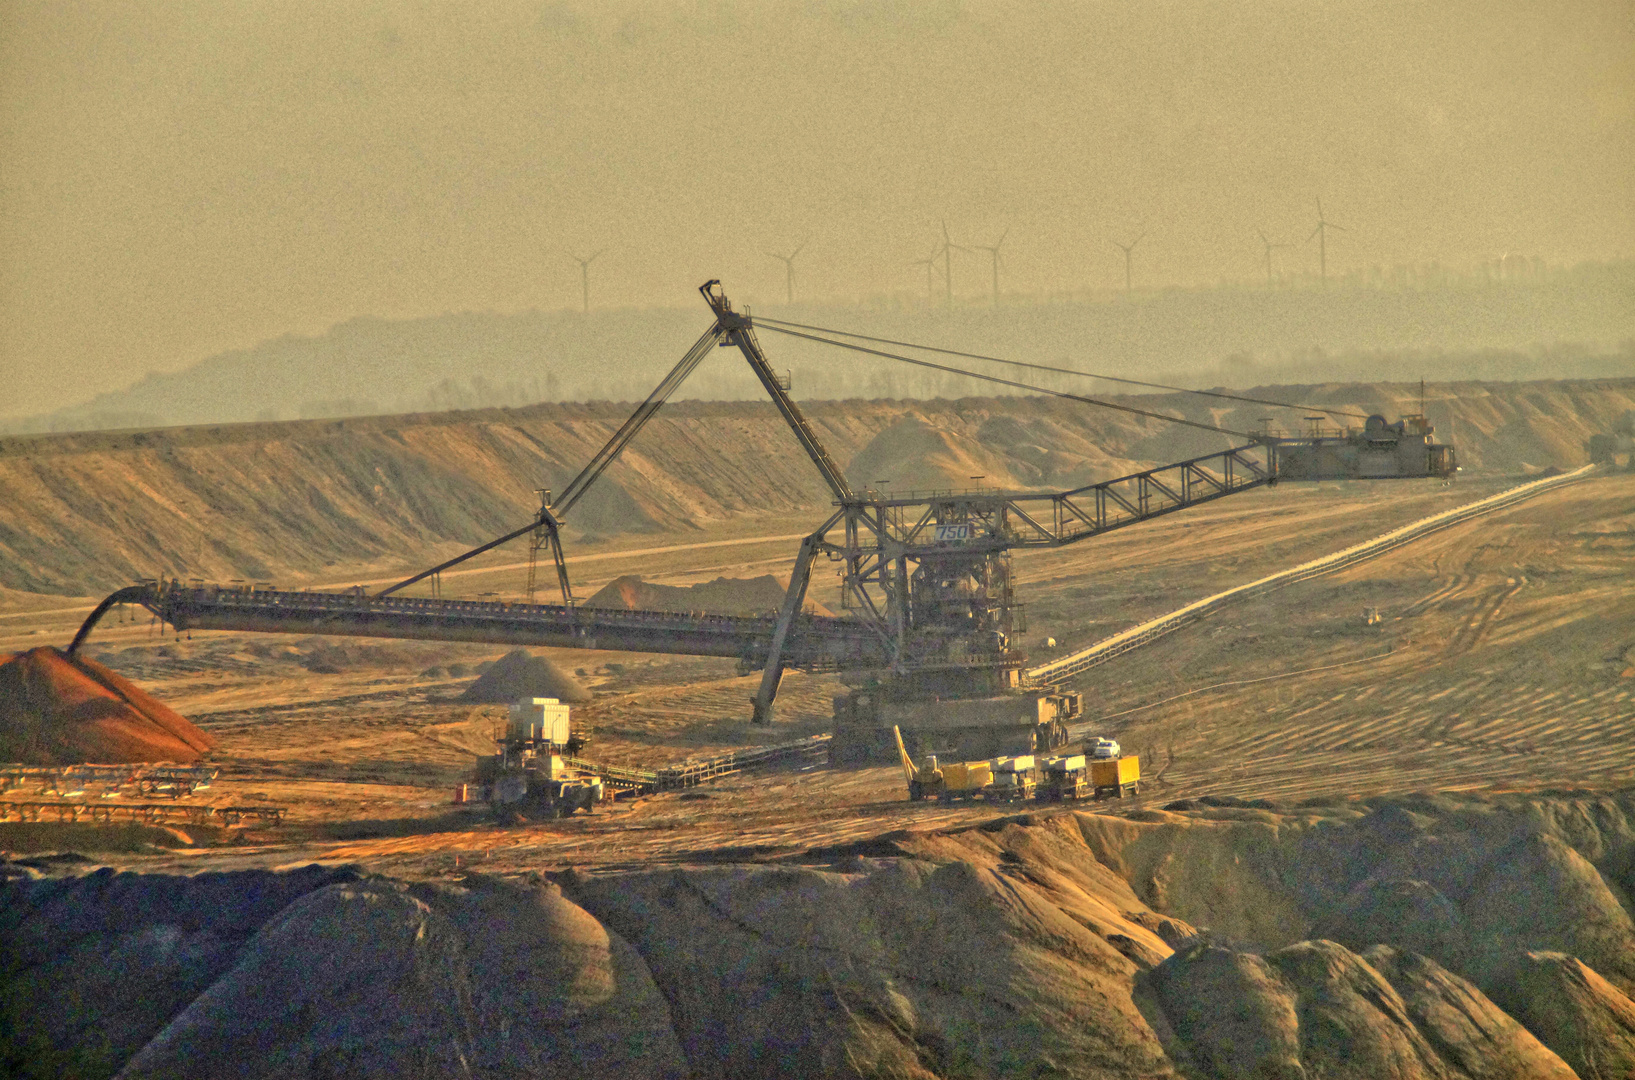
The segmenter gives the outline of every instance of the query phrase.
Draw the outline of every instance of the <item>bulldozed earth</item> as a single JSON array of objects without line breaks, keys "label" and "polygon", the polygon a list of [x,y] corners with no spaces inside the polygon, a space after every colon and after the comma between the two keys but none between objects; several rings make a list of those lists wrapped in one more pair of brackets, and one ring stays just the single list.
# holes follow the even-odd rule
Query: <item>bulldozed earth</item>
[{"label": "bulldozed earth", "polygon": [[[283,824],[0,822],[6,884],[0,887],[0,1071],[33,1076],[385,1075],[1288,1077],[1607,1077],[1635,1075],[1635,474],[1603,472],[1345,569],[1244,601],[1080,675],[1088,734],[1113,736],[1144,762],[1141,797],[1061,808],[910,803],[898,769],[798,763],[604,805],[595,814],[521,826],[451,801],[505,710],[461,698],[508,651],[501,647],[206,633],[177,641],[146,622],[105,621],[86,648],[93,660],[154,695],[209,736],[213,783],[175,803],[282,807]],[[1441,483],[1278,485],[1059,550],[1016,555],[1031,652],[1041,661],[1206,596],[1518,483],[1524,471],[1492,467]],[[728,661],[567,650],[538,651],[594,696],[573,711],[592,760],[648,767],[828,730],[835,677],[788,675],[773,728],[747,723],[756,678]],[[667,588],[786,575],[797,539],[820,507],[773,505],[607,532],[569,547],[581,596],[629,576]],[[0,608],[0,653],[65,642],[90,602],[12,582]],[[947,447],[955,421],[932,410],[873,423],[934,474]],[[445,594],[519,596],[527,570],[504,551],[443,582]],[[412,560],[385,552],[324,568],[325,550],[290,572],[338,585],[388,576]],[[67,574],[80,554],[37,551],[31,581]],[[694,491],[638,470],[625,481],[639,507],[645,490]],[[180,558],[158,534],[134,529],[119,543]],[[1556,453],[1527,465],[1578,465],[1565,434]],[[972,430],[1021,408],[962,414]],[[838,609],[836,589],[814,579],[813,600]],[[1488,460],[1524,453],[1495,435]],[[860,432],[850,453],[860,457],[880,435]]]}]

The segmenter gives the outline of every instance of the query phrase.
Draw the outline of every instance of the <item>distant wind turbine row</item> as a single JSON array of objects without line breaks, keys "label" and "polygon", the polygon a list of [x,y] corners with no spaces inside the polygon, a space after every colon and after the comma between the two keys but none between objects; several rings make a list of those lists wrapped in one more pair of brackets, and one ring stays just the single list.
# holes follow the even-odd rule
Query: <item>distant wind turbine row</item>
[{"label": "distant wind turbine row", "polygon": [[1000,249],[1008,232],[1008,227],[1001,235],[996,244],[991,246],[977,245],[978,249],[990,252],[992,259],[992,303],[997,308],[999,301],[999,281]]},{"label": "distant wind turbine row", "polygon": [[[999,305],[1001,249],[1009,231],[1005,229],[993,245],[974,245],[969,247],[953,243],[945,219],[941,224],[942,240],[926,258],[911,261],[908,265],[925,268],[928,302],[934,295],[934,275],[940,260],[947,304],[953,306],[952,255],[955,250],[970,253],[985,251],[991,255],[991,301],[995,308]],[[1348,231],[1345,227],[1327,220],[1318,197],[1316,226],[1305,242],[1318,241],[1320,278],[1326,287],[1326,242],[1328,230]],[[784,263],[786,272],[786,303],[793,305],[795,280],[794,261],[810,242],[805,240],[786,255],[768,252],[766,256]],[[1133,251],[1150,232],[1144,229],[1127,244],[1113,238],[1110,243],[1124,253],[1126,293],[1133,294]],[[569,253],[569,257],[579,264],[581,270],[582,308],[587,313],[589,309],[589,265],[605,252],[604,248],[585,258]],[[1296,245],[1271,242],[1263,230],[1256,230],[1263,247],[1267,283],[1270,287],[1274,282],[1272,251]]]},{"label": "distant wind turbine row", "polygon": [[1264,247],[1267,281],[1269,287],[1274,283],[1271,253],[1276,249],[1288,248],[1293,245],[1285,243],[1274,243],[1269,240],[1263,230],[1257,230]]},{"label": "distant wind turbine row", "polygon": [[570,257],[580,264],[582,279],[583,312],[588,313],[589,307],[588,298],[589,294],[588,287],[588,266],[605,252],[605,248],[599,250],[587,258],[582,258],[570,253]]}]

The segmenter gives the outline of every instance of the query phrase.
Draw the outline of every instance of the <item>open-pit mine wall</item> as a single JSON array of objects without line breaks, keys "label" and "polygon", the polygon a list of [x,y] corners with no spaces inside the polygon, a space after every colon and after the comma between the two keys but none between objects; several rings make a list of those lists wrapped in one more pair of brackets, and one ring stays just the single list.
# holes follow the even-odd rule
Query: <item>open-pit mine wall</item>
[{"label": "open-pit mine wall", "polygon": [[1025,815],[948,833],[900,833],[779,863],[658,866],[629,872],[394,880],[346,866],[177,875],[118,873],[63,857],[0,863],[0,1072],[18,1077],[564,1077],[1052,1077],[1091,1080],[1326,1078],[1609,1080],[1635,1071],[1635,923],[1630,922],[1635,808],[1628,792],[1604,796],[1410,796],[1293,807],[1235,803],[1143,811],[1124,819],[1098,814]]},{"label": "open-pit mine wall", "polygon": [[[329,581],[325,568],[430,561],[524,524],[537,504],[536,487],[561,488],[628,415],[628,405],[597,403],[451,413],[0,438],[0,588],[70,595],[89,595],[157,575],[306,583]],[[954,401],[840,401],[811,403],[808,414],[838,460],[850,463],[853,482],[894,488],[966,486],[977,473],[993,485],[1065,489],[1224,447],[1231,438],[1060,400],[1036,398],[973,398]],[[745,515],[824,509],[829,495],[770,404],[682,402],[668,407],[647,427],[568,519],[570,537],[697,527]],[[1588,437],[1613,428],[1635,405],[1635,379],[1570,382],[1434,384],[1427,389],[1426,411],[1470,471],[1511,474],[1584,464]],[[1354,385],[1260,388],[1255,395],[1391,416],[1418,410],[1417,385]],[[1120,400],[1243,431],[1276,409],[1172,393]],[[1298,430],[1302,409],[1278,417],[1285,430]]]}]

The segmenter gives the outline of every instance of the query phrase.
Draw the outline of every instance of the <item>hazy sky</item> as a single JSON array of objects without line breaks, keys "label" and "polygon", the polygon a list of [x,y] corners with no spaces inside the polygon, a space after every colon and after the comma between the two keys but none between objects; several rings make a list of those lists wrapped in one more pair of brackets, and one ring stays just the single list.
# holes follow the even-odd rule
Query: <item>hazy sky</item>
[{"label": "hazy sky", "polygon": [[[1120,285],[1123,257],[1110,243],[1150,231],[1136,251],[1137,282],[1182,285],[1261,274],[1260,228],[1275,241],[1304,242],[1320,195],[1329,218],[1349,228],[1330,242],[1330,269],[1435,259],[1460,264],[1513,251],[1564,262],[1635,254],[1635,6],[1630,3],[1004,2],[530,3],[318,2],[0,3],[0,415],[42,411],[285,332],[316,333],[347,317],[576,306],[580,273],[565,253],[608,249],[591,270],[595,305],[696,304],[693,287],[718,275],[736,299],[780,301],[784,268],[765,253],[810,244],[797,263],[799,292],[836,298],[918,289],[943,217],[958,244],[991,244],[1007,229],[1005,287],[1030,290]],[[973,295],[987,286],[986,253],[955,256],[956,289]],[[1315,267],[1315,244],[1277,253],[1285,268]]]}]

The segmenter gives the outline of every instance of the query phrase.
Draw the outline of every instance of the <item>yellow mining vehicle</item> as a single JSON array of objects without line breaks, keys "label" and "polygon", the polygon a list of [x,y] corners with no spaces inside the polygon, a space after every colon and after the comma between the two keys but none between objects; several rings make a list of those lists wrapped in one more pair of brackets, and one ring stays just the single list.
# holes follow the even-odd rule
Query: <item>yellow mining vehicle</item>
[{"label": "yellow mining vehicle", "polygon": [[927,755],[918,766],[907,750],[899,726],[892,729],[911,801],[917,801],[933,797],[944,803],[960,800],[981,798],[995,802],[1013,802],[1034,798],[1038,787],[1038,762],[1033,755],[1001,757],[990,760],[952,763],[940,766],[936,755]]},{"label": "yellow mining vehicle", "polygon": [[939,797],[944,789],[945,780],[935,755],[928,755],[922,765],[917,766],[907,751],[899,728],[894,727],[893,731],[911,801],[919,801],[929,797]]},{"label": "yellow mining vehicle", "polygon": [[1089,780],[1087,757],[1081,753],[1073,755],[1059,755],[1046,758],[1042,767],[1042,776],[1037,789],[1037,799],[1042,802],[1049,801],[1074,801],[1091,796],[1092,791]]},{"label": "yellow mining vehicle", "polygon": [[1096,799],[1111,797],[1118,798],[1139,793],[1140,769],[1139,755],[1127,755],[1115,758],[1093,759],[1090,763],[1091,782]]},{"label": "yellow mining vehicle", "polygon": [[959,800],[971,800],[991,795],[994,789],[994,772],[991,764],[988,760],[949,764],[942,767],[943,784],[937,796],[939,802],[948,803]]},{"label": "yellow mining vehicle", "polygon": [[985,795],[990,801],[1003,802],[1015,802],[1035,797],[1038,784],[1038,770],[1036,758],[1032,755],[995,758],[989,763],[994,782]]},{"label": "yellow mining vehicle", "polygon": [[953,763],[939,765],[936,755],[927,755],[922,764],[916,765],[907,751],[900,729],[894,725],[893,732],[911,801],[934,798],[943,803],[992,795],[995,788],[995,762],[983,761]]}]

